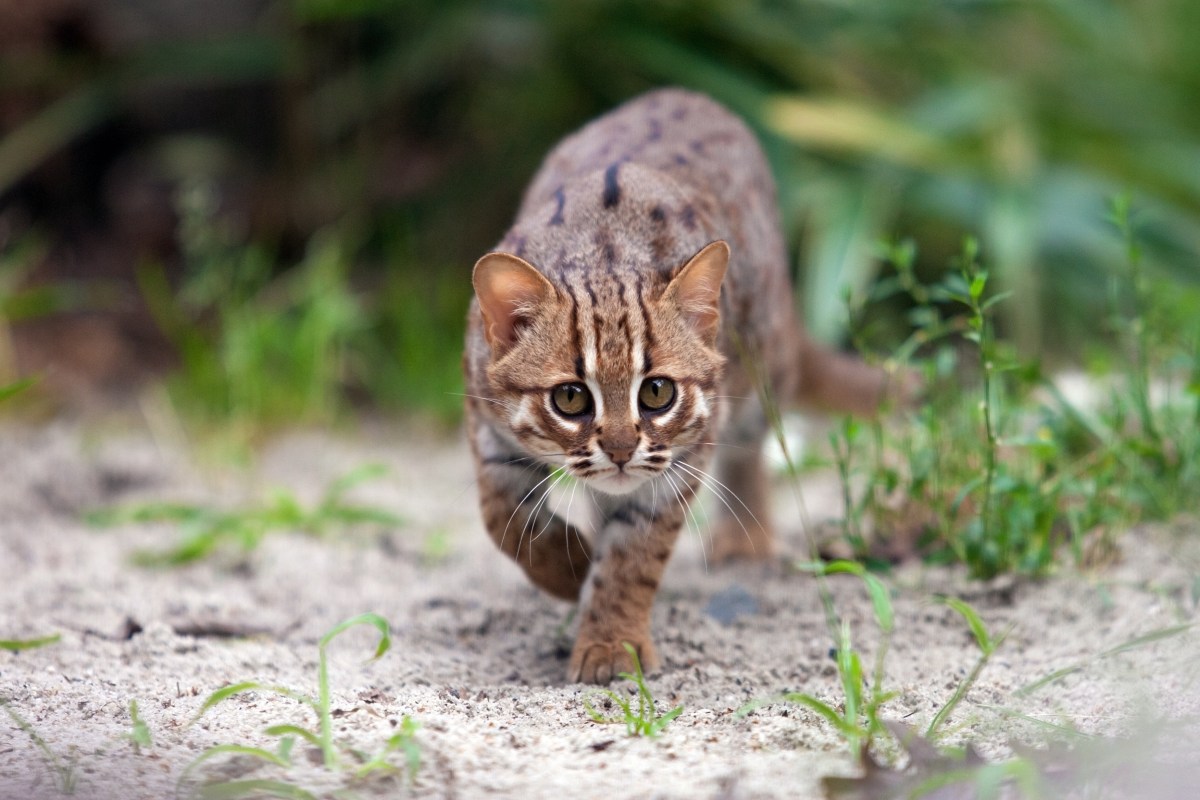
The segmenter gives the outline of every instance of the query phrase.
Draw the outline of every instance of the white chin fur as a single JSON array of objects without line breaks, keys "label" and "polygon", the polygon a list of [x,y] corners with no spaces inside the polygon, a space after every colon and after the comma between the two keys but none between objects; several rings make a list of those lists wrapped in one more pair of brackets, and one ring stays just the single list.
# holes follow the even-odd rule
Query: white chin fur
[{"label": "white chin fur", "polygon": [[618,496],[630,494],[638,489],[646,482],[646,478],[625,473],[613,474],[586,480],[586,485],[595,490],[610,495]]}]

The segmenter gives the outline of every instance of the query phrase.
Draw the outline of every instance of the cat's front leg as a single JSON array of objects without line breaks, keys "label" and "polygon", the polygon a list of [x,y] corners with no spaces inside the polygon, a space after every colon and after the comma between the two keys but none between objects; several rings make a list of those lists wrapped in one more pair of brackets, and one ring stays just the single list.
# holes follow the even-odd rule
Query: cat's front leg
[{"label": "cat's front leg", "polygon": [[574,682],[607,683],[623,671],[632,672],[633,663],[623,644],[633,645],[644,670],[648,672],[658,668],[659,661],[650,630],[651,611],[658,587],[684,519],[682,501],[677,507],[655,508],[629,501],[610,512],[598,536],[592,572],[581,600],[580,625],[568,668],[568,679]]},{"label": "cat's front leg", "polygon": [[499,548],[519,565],[534,585],[563,600],[576,601],[588,572],[591,559],[590,546],[579,530],[548,509],[540,494],[552,481],[549,468],[523,466],[522,462],[483,463],[478,472],[481,507],[488,532]]},{"label": "cat's front leg", "polygon": [[471,442],[474,453],[482,514],[487,531],[498,547],[518,564],[534,584],[545,591],[564,600],[577,601],[591,564],[591,547],[581,531],[550,510],[545,496],[555,484],[552,468],[539,460],[508,445],[485,425],[470,419]]}]

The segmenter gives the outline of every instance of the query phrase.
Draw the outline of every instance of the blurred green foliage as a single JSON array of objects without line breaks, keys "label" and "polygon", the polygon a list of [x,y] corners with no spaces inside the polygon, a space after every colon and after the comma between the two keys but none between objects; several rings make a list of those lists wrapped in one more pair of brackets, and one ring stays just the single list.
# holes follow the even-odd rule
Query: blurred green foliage
[{"label": "blurred green foliage", "polygon": [[921,240],[927,274],[940,274],[965,231],[979,231],[984,253],[1004,288],[1017,289],[1025,301],[1012,304],[1005,327],[1028,354],[1072,325],[1085,331],[1104,298],[1097,276],[1119,265],[1122,254],[1104,227],[1107,197],[1129,189],[1148,212],[1144,235],[1150,268],[1194,279],[1194,260],[1200,249],[1200,110],[1192,100],[1200,89],[1200,60],[1188,32],[1200,29],[1200,11],[1188,0],[1009,2],[855,3],[826,0],[663,2],[422,2],[300,3],[295,11],[306,27],[345,26],[363,38],[342,74],[328,76],[315,96],[340,99],[328,131],[377,126],[363,108],[397,108],[414,118],[412,129],[452,154],[438,180],[405,205],[421,232],[419,252],[445,254],[464,267],[503,230],[522,185],[552,142],[586,119],[655,84],[678,84],[705,91],[745,116],[761,133],[780,181],[785,223],[801,246],[808,325],[826,339],[839,335],[841,286],[864,287],[875,271],[874,243],[898,232]]},{"label": "blurred green foliage", "polygon": [[[999,308],[998,335],[1013,339],[1023,357],[1043,352],[1078,362],[1096,340],[1110,276],[1119,274],[1126,257],[1104,220],[1106,198],[1129,191],[1144,211],[1140,233],[1145,271],[1158,279],[1195,281],[1200,242],[1200,85],[1200,7],[1191,0],[952,0],[903,4],[884,0],[578,0],[278,0],[261,4],[252,24],[215,34],[171,33],[92,53],[0,54],[0,92],[33,91],[48,99],[38,112],[0,138],[0,194],[23,180],[57,150],[107,124],[140,114],[163,93],[258,86],[269,99],[251,132],[214,121],[205,135],[254,162],[271,205],[267,222],[214,256],[188,250],[185,213],[181,230],[187,276],[177,297],[163,281],[144,283],[179,347],[201,403],[283,421],[323,417],[354,398],[453,415],[463,318],[471,264],[500,237],[543,154],[565,133],[630,96],[658,85],[677,84],[704,91],[745,116],[760,134],[779,181],[784,223],[791,235],[808,325],[822,339],[845,335],[844,287],[864,296],[880,265],[875,243],[907,236],[921,243],[916,271],[927,281],[941,274],[967,231],[977,234],[995,286],[1020,298]],[[894,342],[908,327],[899,309],[885,303],[871,311]],[[184,166],[176,177],[185,188],[211,166]]]}]

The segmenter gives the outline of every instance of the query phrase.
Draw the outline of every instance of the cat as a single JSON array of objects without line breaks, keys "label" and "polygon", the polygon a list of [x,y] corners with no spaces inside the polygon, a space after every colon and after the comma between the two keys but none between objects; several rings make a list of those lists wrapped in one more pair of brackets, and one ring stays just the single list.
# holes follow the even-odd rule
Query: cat
[{"label": "cat", "polygon": [[[740,119],[707,96],[679,89],[660,89],[633,99],[564,139],[550,152],[529,186],[511,230],[475,265],[465,353],[466,419],[486,528],[500,549],[519,564],[533,583],[551,595],[580,603],[579,625],[566,676],[572,682],[604,683],[633,666],[623,643],[630,642],[648,673],[660,665],[650,632],[651,605],[692,499],[705,485],[723,498],[710,536],[714,559],[769,558],[773,552],[766,477],[760,448],[770,424],[766,397],[861,414],[874,413],[888,389],[886,372],[819,347],[804,334],[797,318],[773,180],[756,137]],[[598,513],[592,537],[547,508],[546,493],[561,475],[572,477]]]}]

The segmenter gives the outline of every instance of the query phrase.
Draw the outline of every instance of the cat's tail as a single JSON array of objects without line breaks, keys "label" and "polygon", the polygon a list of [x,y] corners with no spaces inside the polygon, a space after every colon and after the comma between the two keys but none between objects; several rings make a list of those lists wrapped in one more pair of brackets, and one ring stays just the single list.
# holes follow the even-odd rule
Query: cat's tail
[{"label": "cat's tail", "polygon": [[921,379],[914,372],[904,370],[892,372],[882,367],[869,364],[856,356],[835,351],[805,337],[801,346],[800,380],[794,399],[800,406],[838,413],[847,413],[863,416],[873,416],[883,409],[908,407],[917,403],[922,393]]}]

